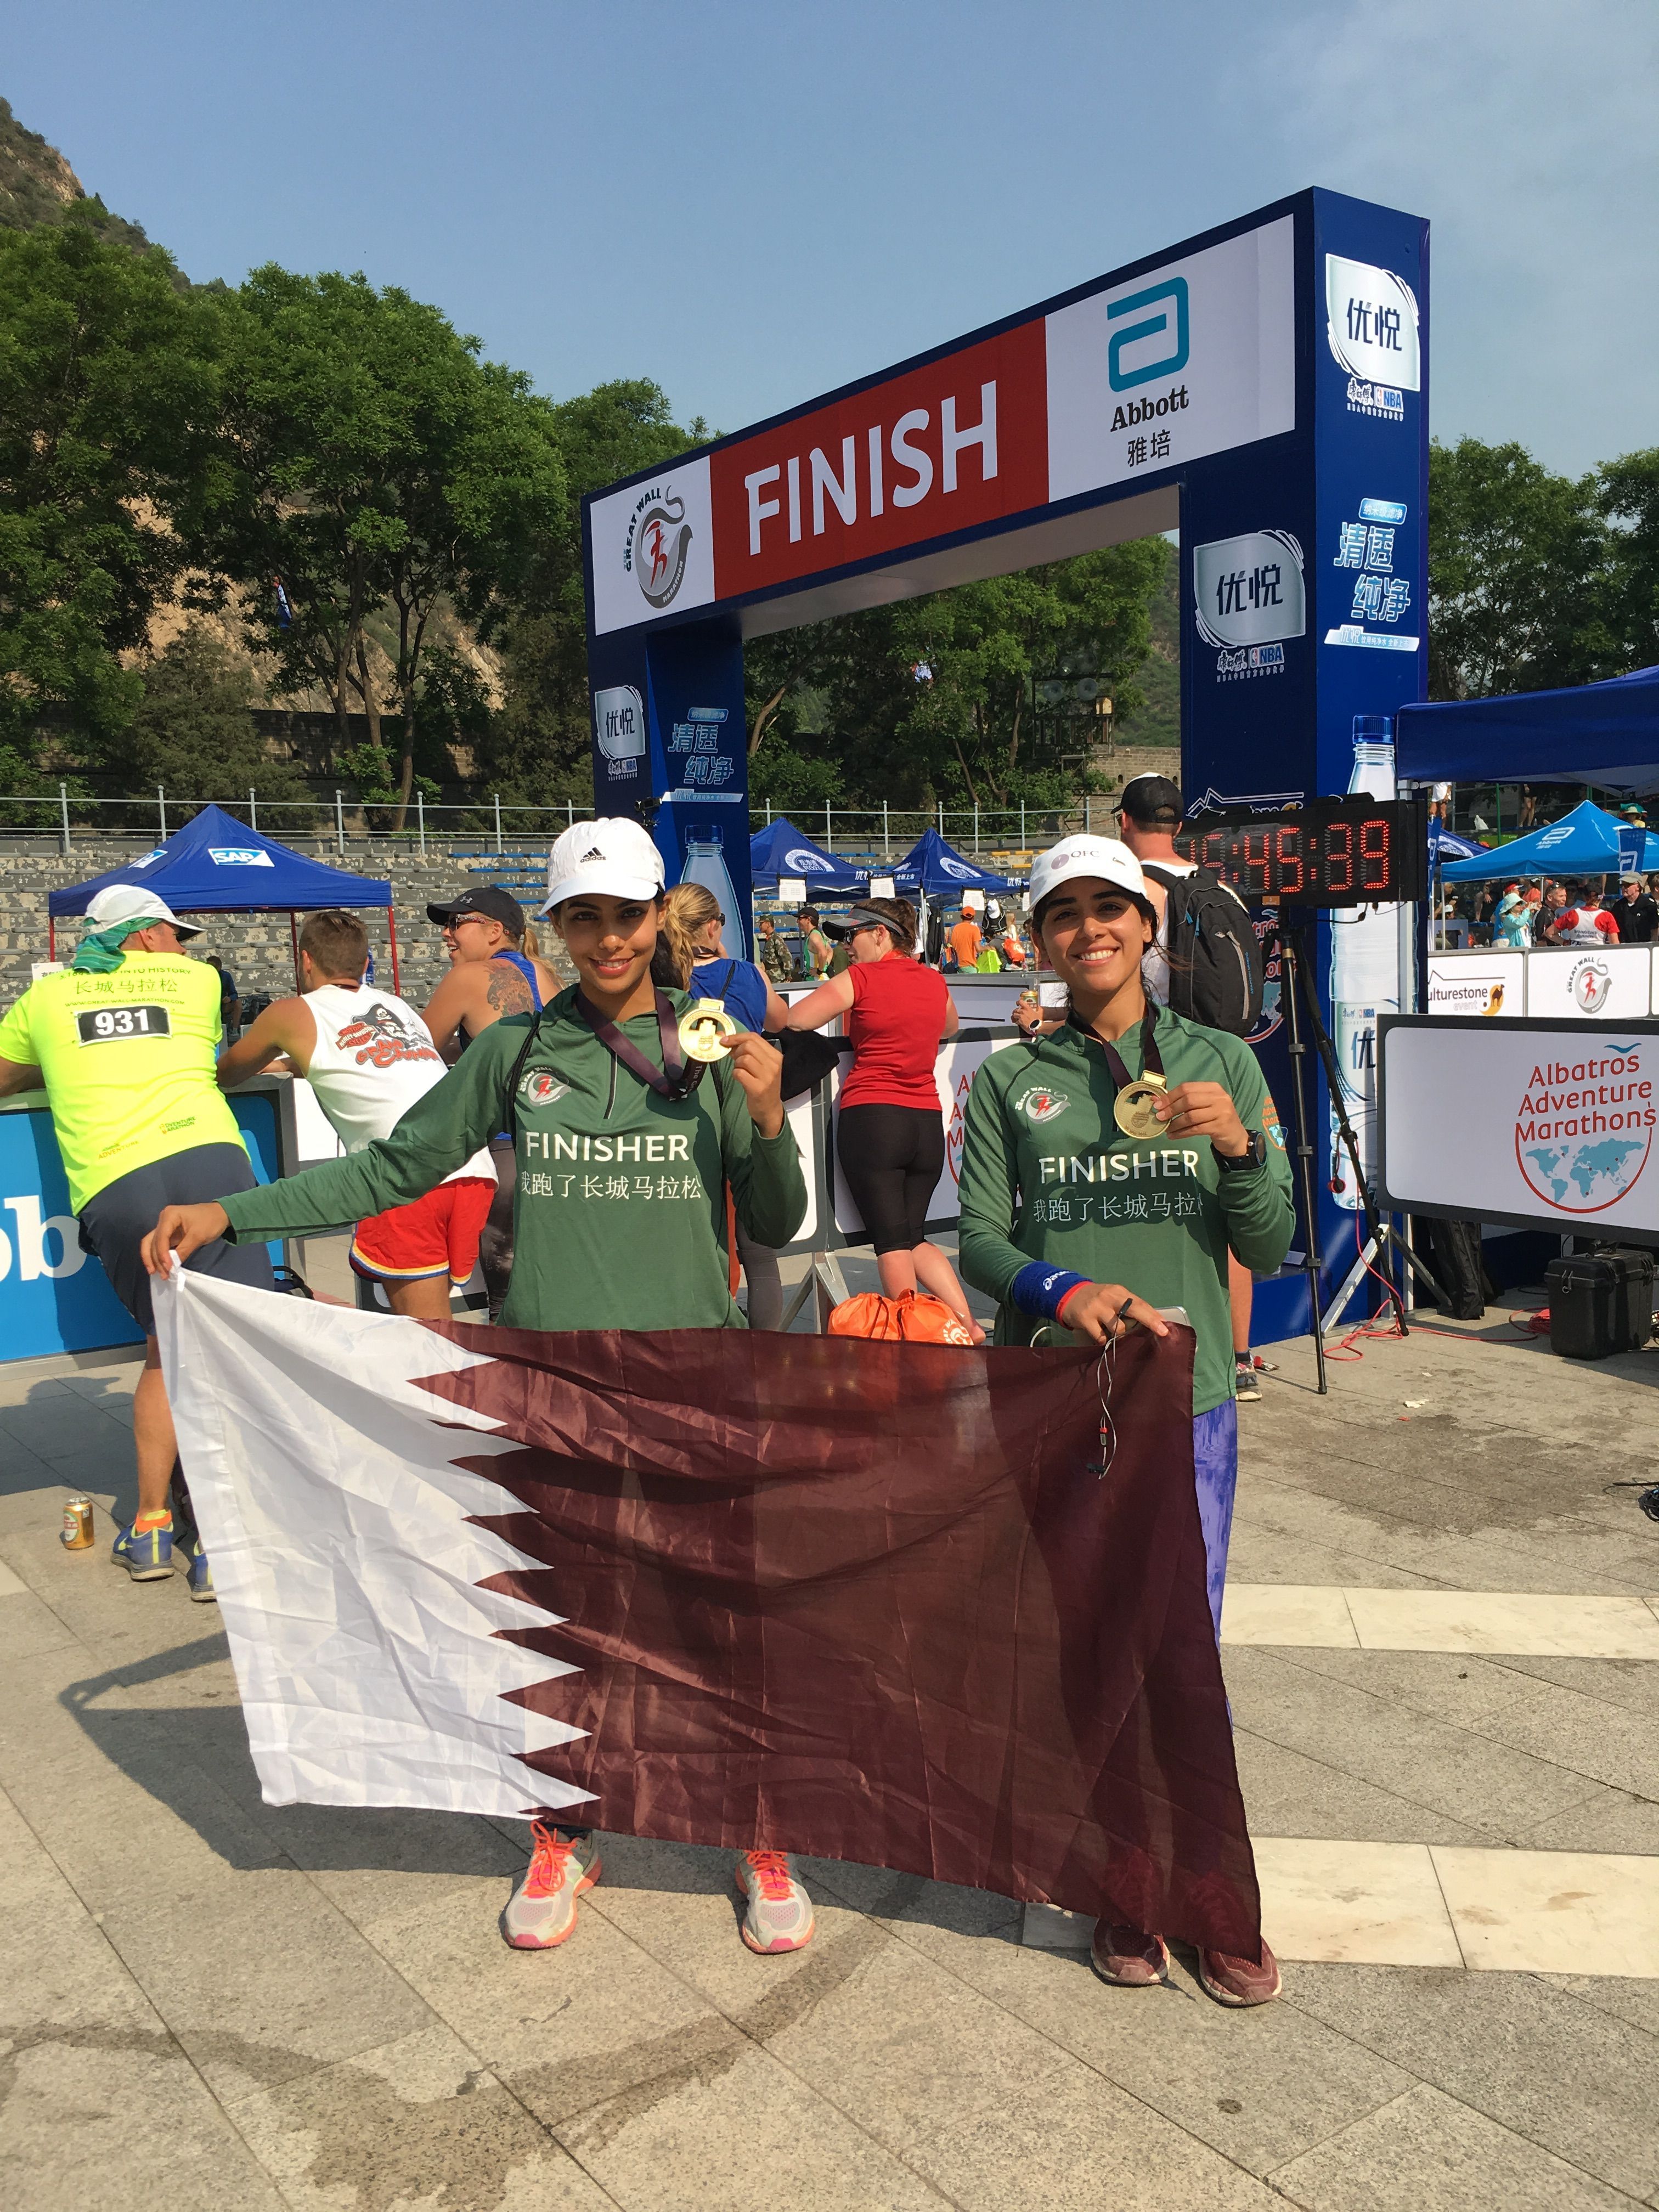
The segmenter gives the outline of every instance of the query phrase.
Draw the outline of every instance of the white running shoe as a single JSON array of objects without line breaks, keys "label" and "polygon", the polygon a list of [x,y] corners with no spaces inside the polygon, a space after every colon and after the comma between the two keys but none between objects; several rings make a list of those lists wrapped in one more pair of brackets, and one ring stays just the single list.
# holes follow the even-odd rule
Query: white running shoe
[{"label": "white running shoe", "polygon": [[553,1948],[565,1942],[575,1930],[577,1898],[598,1881],[603,1868],[591,1832],[572,1832],[532,1821],[534,1848],[530,1862],[501,1917],[501,1933],[510,1947],[526,1948]]},{"label": "white running shoe", "polygon": [[784,1852],[757,1850],[740,1854],[734,1870],[735,1885],[748,1901],[740,1931],[744,1943],[754,1952],[768,1954],[792,1951],[805,1946],[814,1933],[815,1922],[811,1899],[796,1875],[793,1856]]}]

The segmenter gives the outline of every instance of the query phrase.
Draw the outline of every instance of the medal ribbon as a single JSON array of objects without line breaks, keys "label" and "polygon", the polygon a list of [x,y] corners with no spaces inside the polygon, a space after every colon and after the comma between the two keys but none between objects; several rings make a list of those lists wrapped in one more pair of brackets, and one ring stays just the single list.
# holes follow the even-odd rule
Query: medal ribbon
[{"label": "medal ribbon", "polygon": [[1085,1032],[1101,1046],[1119,1093],[1133,1082],[1148,1076],[1163,1077],[1164,1070],[1161,1055],[1154,1037],[1157,1008],[1149,1005],[1141,1028],[1141,1043],[1143,1063],[1143,1078],[1137,1079],[1131,1076],[1121,1057],[1112,1042],[1097,1037],[1091,1030]]},{"label": "medal ribbon", "polygon": [[680,1049],[678,1021],[668,997],[659,989],[655,994],[655,1010],[659,1024],[663,1065],[657,1070],[614,1024],[598,1014],[578,989],[574,1000],[575,1011],[616,1059],[659,1096],[673,1102],[684,1101],[696,1086],[703,1073],[703,1063],[695,1062],[689,1069]]}]

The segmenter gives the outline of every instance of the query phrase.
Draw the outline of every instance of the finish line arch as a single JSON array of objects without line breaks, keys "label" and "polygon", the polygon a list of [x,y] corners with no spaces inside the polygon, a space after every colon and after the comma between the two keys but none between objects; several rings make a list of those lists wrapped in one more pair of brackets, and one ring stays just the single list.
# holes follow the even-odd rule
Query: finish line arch
[{"label": "finish line arch", "polygon": [[[647,817],[674,878],[695,840],[720,842],[746,937],[750,920],[744,639],[1172,530],[1181,532],[1182,780],[1190,806],[1339,793],[1377,767],[1375,720],[1426,694],[1429,225],[1405,213],[1315,188],[1266,207],[584,499],[583,528],[596,811]],[[1323,1241],[1335,1263],[1331,1233],[1353,1218],[1332,1207]],[[1348,1025],[1352,1050],[1367,1053],[1370,1030]]]}]

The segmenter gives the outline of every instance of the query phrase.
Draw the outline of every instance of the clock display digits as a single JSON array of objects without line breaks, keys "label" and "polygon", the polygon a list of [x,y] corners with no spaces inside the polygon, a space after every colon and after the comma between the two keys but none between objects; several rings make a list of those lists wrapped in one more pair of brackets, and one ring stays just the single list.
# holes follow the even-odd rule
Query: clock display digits
[{"label": "clock display digits", "polygon": [[1414,901],[1426,895],[1426,823],[1421,799],[1377,800],[1356,795],[1345,798],[1316,798],[1273,811],[1238,809],[1204,816],[1178,836],[1178,849],[1198,865],[1211,869],[1249,903],[1274,899],[1331,908]]}]

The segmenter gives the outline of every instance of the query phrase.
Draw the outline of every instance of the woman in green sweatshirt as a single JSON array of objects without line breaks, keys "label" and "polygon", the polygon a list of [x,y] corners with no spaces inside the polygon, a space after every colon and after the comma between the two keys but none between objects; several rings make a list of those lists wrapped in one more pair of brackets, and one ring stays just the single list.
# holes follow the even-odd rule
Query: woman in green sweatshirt
[{"label": "woman in green sweatshirt", "polygon": [[[719,1064],[688,1061],[678,1036],[687,995],[659,991],[652,980],[665,872],[654,844],[637,823],[617,818],[576,824],[553,845],[546,912],[564,939],[580,980],[535,1015],[505,1018],[482,1032],[447,1076],[415,1104],[386,1139],[264,1188],[264,1206],[245,1208],[239,1192],[216,1203],[165,1209],[143,1248],[151,1273],[216,1237],[249,1242],[340,1228],[421,1197],[504,1127],[516,1143],[515,1259],[501,1324],[544,1330],[744,1327],[731,1291],[724,1192],[730,1183],[738,1222],[757,1245],[787,1245],[805,1218],[805,1185],[781,1098],[781,1055],[759,1036],[739,1032]],[[574,1931],[576,1899],[599,1875],[591,1832],[536,1824],[533,1857],[502,1917],[503,1934],[515,1948],[550,1948]],[[748,1901],[742,1932],[750,1948],[767,1952],[798,1949],[813,1933],[812,1907],[785,1854],[755,1850],[739,1857],[736,1878]]]},{"label": "woman in green sweatshirt", "polygon": [[[960,1181],[960,1265],[965,1279],[1000,1302],[997,1341],[1022,1344],[1050,1322],[1099,1342],[1134,1325],[1167,1334],[1158,1308],[1183,1307],[1197,1335],[1193,1410],[1195,1480],[1218,1638],[1237,1473],[1237,1439],[1227,1268],[1229,1248],[1255,1273],[1275,1272],[1288,1249],[1295,1222],[1283,1131],[1253,1051],[1237,1037],[1199,1025],[1146,1000],[1140,967],[1157,922],[1138,860],[1116,840],[1078,836],[1038,856],[1031,877],[1033,936],[1071,996],[1071,1018],[1054,1034],[993,1054],[978,1071],[968,1103]],[[1094,1942],[1095,1966],[1109,1981],[1135,1986],[1160,1980],[1168,1956],[1158,1935],[1101,1922]],[[1262,1964],[1201,1953],[1200,1975],[1212,1994],[1228,2004],[1258,2003],[1279,1994],[1279,1972],[1264,1944]]]}]

